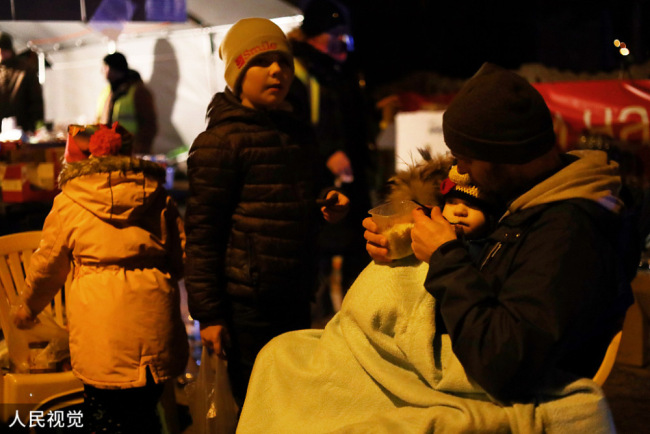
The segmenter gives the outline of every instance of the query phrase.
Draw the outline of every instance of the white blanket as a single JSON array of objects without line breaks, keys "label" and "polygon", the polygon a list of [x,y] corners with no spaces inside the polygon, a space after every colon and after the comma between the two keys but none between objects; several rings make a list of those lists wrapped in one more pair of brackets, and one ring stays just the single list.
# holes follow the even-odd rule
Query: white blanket
[{"label": "white blanket", "polygon": [[361,273],[346,295],[341,311],[321,330],[304,330],[283,334],[267,344],[257,358],[238,427],[238,433],[427,433],[431,432],[452,433],[466,432],[563,433],[588,432],[592,434],[613,432],[614,428],[608,406],[600,388],[589,379],[577,380],[562,390],[540,393],[537,404],[498,405],[476,384],[469,379],[452,351],[448,334],[435,334],[434,300],[423,287],[428,266],[410,257],[389,266],[372,263]]}]

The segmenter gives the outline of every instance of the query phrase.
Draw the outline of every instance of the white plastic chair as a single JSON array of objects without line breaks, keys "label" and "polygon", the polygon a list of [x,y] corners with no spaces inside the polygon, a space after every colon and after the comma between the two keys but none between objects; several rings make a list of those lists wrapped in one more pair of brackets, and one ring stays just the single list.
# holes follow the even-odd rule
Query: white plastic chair
[{"label": "white plastic chair", "polygon": [[[35,410],[55,410],[82,403],[83,399],[83,383],[69,371],[46,373],[28,373],[10,372],[2,373],[0,380],[0,400],[3,404],[0,408],[0,420],[5,422],[13,420],[18,409],[21,421],[29,420],[29,412]],[[41,236],[41,231],[31,231],[8,235],[0,236],[0,322],[7,344],[10,357],[13,351],[24,350],[25,343],[11,321],[10,314],[11,306],[17,304],[18,297],[25,287],[25,275],[33,252],[37,249]],[[66,328],[65,313],[62,290],[55,297],[54,302],[39,315],[39,319],[53,321],[64,329]],[[71,274],[67,279],[66,286],[71,282]]]}]

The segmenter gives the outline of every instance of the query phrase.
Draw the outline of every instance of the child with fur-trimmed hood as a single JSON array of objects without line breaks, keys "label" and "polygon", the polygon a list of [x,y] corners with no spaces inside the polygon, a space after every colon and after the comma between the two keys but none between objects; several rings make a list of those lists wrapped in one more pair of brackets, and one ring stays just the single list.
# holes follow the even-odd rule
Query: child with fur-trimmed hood
[{"label": "child with fur-trimmed hood", "polygon": [[84,384],[84,426],[91,431],[121,432],[119,426],[130,432],[157,432],[156,406],[165,382],[184,372],[188,358],[188,341],[181,315],[178,280],[182,275],[182,255],[185,237],[182,221],[175,205],[163,186],[165,171],[159,164],[130,157],[130,143],[117,132],[117,123],[111,128],[101,125],[98,129],[70,126],[64,166],[58,179],[61,191],[44,223],[41,242],[31,258],[21,305],[14,314],[14,323],[20,328],[31,328],[38,315],[62,287],[73,264],[74,278],[65,295],[69,329],[72,371]]},{"label": "child with fur-trimmed hood", "polygon": [[484,239],[494,227],[498,217],[499,207],[496,201],[479,190],[477,186],[473,185],[467,174],[460,174],[453,163],[454,159],[449,154],[432,156],[428,150],[419,150],[423,161],[412,166],[407,170],[399,172],[388,181],[386,201],[391,202],[410,200],[426,207],[438,206],[442,208],[442,216],[454,225],[460,238],[465,241],[473,258],[477,258],[482,248]]}]

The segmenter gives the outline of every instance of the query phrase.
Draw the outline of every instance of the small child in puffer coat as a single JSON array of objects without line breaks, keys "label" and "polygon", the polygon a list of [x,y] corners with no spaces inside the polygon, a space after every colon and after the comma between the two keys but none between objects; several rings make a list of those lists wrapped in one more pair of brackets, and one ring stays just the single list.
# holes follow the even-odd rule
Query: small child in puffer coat
[{"label": "small child in puffer coat", "polygon": [[183,373],[188,359],[188,341],[181,315],[178,279],[182,277],[184,233],[181,217],[163,186],[165,169],[155,163],[130,157],[129,143],[116,130],[119,126],[115,123],[111,129],[103,125],[88,138],[89,128],[70,126],[65,158],[67,163],[60,172],[59,183],[61,189],[45,222],[39,247],[32,256],[27,275],[27,288],[22,296],[23,302],[14,315],[14,323],[20,328],[30,328],[36,317],[62,287],[71,268],[75,271],[72,284],[65,295],[70,335],[70,350],[73,373],[84,383],[84,426],[91,432],[131,433],[160,432],[156,407],[162,393],[164,382]]}]

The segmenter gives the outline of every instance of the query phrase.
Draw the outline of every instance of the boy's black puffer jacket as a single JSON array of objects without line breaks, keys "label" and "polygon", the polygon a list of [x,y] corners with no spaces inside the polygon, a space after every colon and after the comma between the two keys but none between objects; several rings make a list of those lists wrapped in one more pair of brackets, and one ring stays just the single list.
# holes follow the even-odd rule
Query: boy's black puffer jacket
[{"label": "boy's black puffer jacket", "polygon": [[190,312],[194,319],[206,324],[226,318],[228,298],[257,299],[258,303],[271,305],[304,302],[310,298],[316,274],[314,249],[320,216],[315,201],[320,168],[325,166],[318,160],[311,130],[296,121],[290,112],[279,110],[269,111],[249,109],[243,105],[227,90],[215,95],[208,109],[208,128],[195,139],[190,150],[188,162],[190,189],[186,212],[187,256],[185,281]]}]

